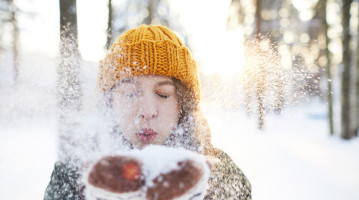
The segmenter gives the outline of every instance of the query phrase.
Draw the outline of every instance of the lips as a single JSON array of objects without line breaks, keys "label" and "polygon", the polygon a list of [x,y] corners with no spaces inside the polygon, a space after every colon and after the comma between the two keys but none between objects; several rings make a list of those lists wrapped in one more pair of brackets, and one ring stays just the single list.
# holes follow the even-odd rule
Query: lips
[{"label": "lips", "polygon": [[149,128],[143,128],[145,129],[141,129],[137,134],[137,135],[141,141],[146,143],[150,142],[154,140],[157,134],[153,129]]}]

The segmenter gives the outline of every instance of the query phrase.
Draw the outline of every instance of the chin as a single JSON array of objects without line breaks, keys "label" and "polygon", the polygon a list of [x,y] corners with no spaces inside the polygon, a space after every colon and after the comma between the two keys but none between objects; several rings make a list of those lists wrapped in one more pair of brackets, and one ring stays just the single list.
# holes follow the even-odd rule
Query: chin
[{"label": "chin", "polygon": [[135,148],[138,149],[142,149],[148,144],[143,144],[139,143],[132,146]]},{"label": "chin", "polygon": [[138,149],[142,149],[146,147],[146,146],[155,145],[162,145],[163,143],[164,142],[160,143],[162,142],[152,141],[154,142],[146,143],[141,143],[141,142],[136,145],[133,145],[134,147]]},{"label": "chin", "polygon": [[140,142],[135,145],[132,146],[136,147],[134,148],[141,149],[147,146],[151,145],[155,145],[155,143],[142,143]]}]

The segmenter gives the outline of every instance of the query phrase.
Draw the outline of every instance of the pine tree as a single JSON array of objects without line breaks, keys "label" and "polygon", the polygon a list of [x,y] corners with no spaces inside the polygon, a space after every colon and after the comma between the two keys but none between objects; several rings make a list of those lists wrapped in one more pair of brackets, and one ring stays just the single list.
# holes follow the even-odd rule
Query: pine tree
[{"label": "pine tree", "polygon": [[333,107],[332,88],[332,84],[331,63],[330,52],[328,47],[329,45],[329,40],[328,31],[329,25],[328,25],[326,17],[327,13],[327,0],[322,0],[318,2],[318,5],[321,5],[321,10],[319,11],[321,14],[321,18],[323,26],[323,30],[325,38],[325,54],[327,62],[326,66],[327,84],[328,89],[327,94],[328,109],[328,113],[329,131],[330,135],[334,135],[333,115]]},{"label": "pine tree", "polygon": [[345,0],[341,3],[343,3],[342,13],[343,13],[342,17],[343,29],[343,67],[342,78],[341,93],[342,91],[341,98],[341,137],[344,139],[348,139],[352,138],[355,134],[351,127],[352,119],[351,111],[352,113],[351,104],[351,74],[350,76],[351,68],[351,60],[352,56],[351,55],[350,42],[351,38],[350,31],[350,9],[352,0]]}]

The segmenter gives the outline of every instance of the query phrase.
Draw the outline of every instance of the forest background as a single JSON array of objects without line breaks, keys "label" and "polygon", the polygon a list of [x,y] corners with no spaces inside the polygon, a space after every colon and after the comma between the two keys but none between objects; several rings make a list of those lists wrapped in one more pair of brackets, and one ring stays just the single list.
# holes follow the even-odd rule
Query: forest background
[{"label": "forest background", "polygon": [[[359,1],[349,0],[230,0],[223,1],[185,0],[110,0],[106,1],[64,0],[55,1],[35,0],[0,0],[0,189],[0,197],[7,199],[41,199],[55,160],[67,157],[69,148],[77,148],[79,137],[74,136],[80,122],[92,113],[96,104],[96,84],[97,62],[102,59],[113,40],[127,29],[143,24],[159,24],[167,26],[174,30],[191,50],[200,67],[203,101],[202,106],[211,126],[213,143],[227,151],[247,175],[253,184],[253,199],[358,199],[359,193],[355,187],[359,184],[358,134],[359,122]],[[73,115],[80,116],[79,121],[73,120]],[[18,193],[20,185],[24,192]]]}]

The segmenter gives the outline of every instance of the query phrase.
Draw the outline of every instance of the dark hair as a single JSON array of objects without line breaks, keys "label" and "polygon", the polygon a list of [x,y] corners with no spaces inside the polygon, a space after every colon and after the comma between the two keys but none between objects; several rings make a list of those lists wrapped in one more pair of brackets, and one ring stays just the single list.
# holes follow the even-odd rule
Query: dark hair
[{"label": "dark hair", "polygon": [[193,95],[189,89],[179,80],[175,78],[171,77],[171,78],[174,83],[175,88],[178,100],[177,98],[177,100],[181,107],[180,108],[180,115],[178,123],[182,123],[184,122],[184,118],[194,111],[197,107]]},{"label": "dark hair", "polygon": [[190,141],[180,141],[186,143],[184,147],[201,153],[206,155],[210,155],[213,151],[213,147],[211,143],[211,135],[209,126],[206,120],[200,111],[198,103],[193,96],[193,94],[179,79],[171,78],[173,80],[178,98],[178,102],[181,104],[179,122],[178,120],[178,125],[183,127],[185,132],[182,137],[187,137]]}]

